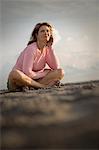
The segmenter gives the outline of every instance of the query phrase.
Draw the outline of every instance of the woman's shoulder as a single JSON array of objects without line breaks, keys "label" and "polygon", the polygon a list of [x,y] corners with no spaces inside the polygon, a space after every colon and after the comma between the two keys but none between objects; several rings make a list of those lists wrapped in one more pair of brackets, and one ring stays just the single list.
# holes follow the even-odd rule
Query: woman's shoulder
[{"label": "woman's shoulder", "polygon": [[36,42],[34,42],[28,45],[26,46],[29,48],[36,48]]},{"label": "woman's shoulder", "polygon": [[36,43],[37,42],[34,42],[32,43],[28,45],[27,44],[26,51],[31,52],[35,52],[37,48]]}]

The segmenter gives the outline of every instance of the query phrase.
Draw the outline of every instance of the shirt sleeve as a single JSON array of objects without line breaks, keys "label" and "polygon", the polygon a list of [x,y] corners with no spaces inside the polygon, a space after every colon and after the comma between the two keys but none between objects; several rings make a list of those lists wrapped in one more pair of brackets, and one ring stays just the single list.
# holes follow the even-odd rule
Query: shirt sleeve
[{"label": "shirt sleeve", "polygon": [[43,77],[47,74],[44,74],[47,72],[40,71],[36,71],[38,72],[33,71],[34,54],[32,49],[31,51],[31,47],[27,47],[26,49],[27,49],[24,55],[23,65],[23,69],[22,69],[24,73],[28,76],[33,79],[38,79]]},{"label": "shirt sleeve", "polygon": [[60,64],[59,65],[59,60],[55,53],[55,51],[51,48],[53,47],[51,47],[47,49],[46,61],[50,68],[54,70],[59,68]]}]

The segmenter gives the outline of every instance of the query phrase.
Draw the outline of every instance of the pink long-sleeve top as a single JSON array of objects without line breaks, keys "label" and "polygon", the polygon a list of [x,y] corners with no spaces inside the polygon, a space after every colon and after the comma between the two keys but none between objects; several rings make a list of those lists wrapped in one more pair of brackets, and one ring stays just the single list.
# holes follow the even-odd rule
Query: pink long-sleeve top
[{"label": "pink long-sleeve top", "polygon": [[51,47],[47,47],[41,54],[41,52],[38,48],[36,42],[35,42],[31,44],[26,47],[23,52],[21,52],[20,56],[19,56],[15,65],[13,68],[13,69],[17,69],[21,71],[28,76],[33,79],[38,79],[44,77],[46,75],[46,71],[44,71],[46,64],[53,70],[58,69],[59,67],[59,61],[54,51]]}]

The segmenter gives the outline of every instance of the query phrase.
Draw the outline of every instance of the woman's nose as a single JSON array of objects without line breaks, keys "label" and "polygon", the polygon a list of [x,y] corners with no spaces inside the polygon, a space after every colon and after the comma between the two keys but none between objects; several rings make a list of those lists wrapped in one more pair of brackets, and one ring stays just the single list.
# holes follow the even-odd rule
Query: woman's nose
[{"label": "woman's nose", "polygon": [[48,33],[49,32],[45,30],[45,34],[47,35]]},{"label": "woman's nose", "polygon": [[49,36],[49,34],[46,30],[45,32],[45,35],[48,36]]}]

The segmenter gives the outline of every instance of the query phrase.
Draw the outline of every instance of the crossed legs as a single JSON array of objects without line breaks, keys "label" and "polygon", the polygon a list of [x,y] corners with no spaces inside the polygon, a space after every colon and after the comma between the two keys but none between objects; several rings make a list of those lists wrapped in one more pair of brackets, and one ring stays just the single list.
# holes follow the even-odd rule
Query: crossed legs
[{"label": "crossed legs", "polygon": [[62,79],[64,75],[64,71],[61,69],[58,69],[54,70],[49,71],[49,73],[43,78],[38,80],[39,83],[50,86],[55,84],[55,82]]},{"label": "crossed legs", "polygon": [[50,69],[48,73],[44,78],[40,79],[39,79],[36,81],[32,79],[26,75],[22,72],[16,69],[16,70],[11,71],[10,75],[9,73],[9,79],[8,77],[9,83],[9,89],[14,90],[18,88],[16,87],[22,87],[27,86],[29,87],[40,88],[49,86],[54,85],[57,80],[61,80],[63,78],[64,74],[63,70],[61,69],[51,70]]}]

